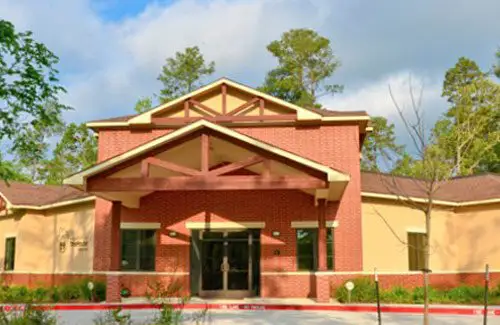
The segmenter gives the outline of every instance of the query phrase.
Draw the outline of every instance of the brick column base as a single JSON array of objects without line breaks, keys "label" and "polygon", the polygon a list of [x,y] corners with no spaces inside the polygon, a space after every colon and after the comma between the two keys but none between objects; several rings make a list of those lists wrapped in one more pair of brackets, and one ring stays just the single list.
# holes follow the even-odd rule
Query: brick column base
[{"label": "brick column base", "polygon": [[116,275],[107,275],[106,278],[106,302],[111,303],[121,302],[121,297],[120,293],[121,289],[120,280],[120,276]]},{"label": "brick column base", "polygon": [[328,275],[321,275],[317,274],[316,277],[316,301],[320,303],[325,303],[330,302],[331,294],[331,287]]}]

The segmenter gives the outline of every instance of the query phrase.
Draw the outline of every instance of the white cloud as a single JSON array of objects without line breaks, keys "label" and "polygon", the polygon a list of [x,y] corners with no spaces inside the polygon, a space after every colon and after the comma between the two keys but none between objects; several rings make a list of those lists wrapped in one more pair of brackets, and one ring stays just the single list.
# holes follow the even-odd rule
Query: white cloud
[{"label": "white cloud", "polygon": [[[402,70],[426,71],[428,75],[439,76],[426,85],[425,100],[430,106],[439,104],[439,80],[444,74],[444,70],[453,64],[459,56],[481,53],[484,65],[488,57],[492,57],[498,41],[495,32],[500,20],[490,19],[500,8],[500,2],[483,0],[469,6],[464,0],[457,5],[451,0],[438,3],[429,0],[416,4],[402,4],[399,0],[380,3],[332,0],[181,0],[170,3],[153,2],[139,13],[120,20],[107,21],[93,9],[97,6],[90,0],[0,0],[1,18],[13,21],[19,30],[33,29],[36,38],[42,41],[61,58],[61,78],[69,93],[63,98],[76,110],[67,115],[67,119],[81,121],[131,113],[136,99],[157,92],[160,86],[156,78],[165,58],[187,46],[199,45],[208,60],[216,60],[217,70],[213,78],[224,75],[254,86],[258,84],[275,62],[265,48],[268,43],[290,28],[307,27],[315,29],[332,40],[334,49],[344,64],[336,74],[334,82],[346,85],[346,93],[334,99],[324,99],[332,109],[367,109],[371,114],[391,115],[395,112],[388,96],[387,85],[389,81],[399,85],[394,90],[398,99],[405,100],[407,92],[400,81],[407,76]],[[452,18],[448,13],[451,5],[456,9]],[[470,15],[471,10],[488,16]],[[111,0],[116,6],[123,5],[122,1]]]},{"label": "white cloud", "polygon": [[[333,110],[364,110],[373,115],[390,116],[398,114],[390,94],[392,92],[394,99],[398,105],[408,110],[411,104],[410,88],[416,97],[422,97],[422,107],[430,110],[432,105],[439,105],[441,86],[437,80],[428,77],[417,75],[407,71],[403,71],[392,74],[371,82],[362,85],[356,88],[352,88],[341,94],[332,97],[324,98],[322,101],[323,105]],[[435,111],[435,107],[431,109]]]},{"label": "white cloud", "polygon": [[[395,124],[396,128],[396,133],[400,143],[410,144],[408,133],[396,109],[395,103],[400,107],[403,112],[405,119],[411,122],[415,122],[412,106],[411,88],[413,93],[413,99],[423,112],[424,121],[427,131],[431,129],[437,119],[446,110],[446,102],[441,96],[441,84],[438,78],[433,78],[411,73],[407,71],[402,71],[387,76],[373,82],[365,84],[334,97],[330,97],[322,99],[322,104],[329,109],[334,110],[364,110],[373,116],[382,116],[387,117],[389,121]],[[422,101],[418,105],[418,99]]]},{"label": "white cloud", "polygon": [[268,43],[290,28],[307,26],[317,28],[325,21],[330,6],[327,0],[310,1],[286,0],[238,0],[234,1],[224,0],[207,1],[197,0],[177,1],[170,5],[154,3],[149,5],[138,15],[115,22],[106,22],[94,11],[89,0],[55,0],[42,2],[34,0],[0,0],[3,16],[13,21],[20,30],[33,29],[36,38],[42,41],[61,58],[62,79],[68,91],[64,98],[75,110],[67,115],[68,119],[79,121],[131,113],[136,99],[157,92],[160,86],[156,78],[166,57],[188,46],[199,45],[207,60],[214,60],[217,65],[216,74],[211,79],[224,75],[235,78],[245,75],[245,83],[261,80],[265,72],[273,63],[265,48]]}]

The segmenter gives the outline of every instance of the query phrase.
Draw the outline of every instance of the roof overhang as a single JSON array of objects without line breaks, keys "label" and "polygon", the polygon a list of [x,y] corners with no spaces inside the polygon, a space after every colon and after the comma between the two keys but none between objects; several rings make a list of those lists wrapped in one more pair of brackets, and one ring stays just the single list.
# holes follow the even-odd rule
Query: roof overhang
[{"label": "roof overhang", "polygon": [[[87,123],[87,127],[95,129],[100,128],[118,128],[145,127],[153,125],[152,120],[153,116],[170,108],[180,104],[191,98],[205,94],[224,85],[234,88],[246,93],[263,99],[276,104],[287,108],[296,113],[296,120],[291,123],[300,122],[309,123],[313,122],[336,123],[351,123],[356,122],[361,124],[361,133],[366,132],[370,118],[367,114],[353,115],[326,116],[314,110],[307,109],[287,102],[276,97],[272,96],[226,78],[222,78],[211,83],[192,92],[156,107],[144,113],[134,116],[123,121],[99,121]],[[280,124],[291,122],[279,122],[276,121],[271,124],[277,123]],[[237,122],[230,122],[231,125],[237,125]],[[252,123],[244,123],[244,125],[252,125]],[[170,127],[180,127],[175,124]]]},{"label": "roof overhang", "polygon": [[[314,194],[317,199],[338,200],[342,194],[350,178],[348,175],[334,169],[293,153],[284,150],[220,125],[204,120],[199,120],[151,141],[100,163],[65,179],[63,183],[81,189],[86,190],[88,180],[103,174],[108,171],[121,165],[128,161],[142,157],[152,151],[175,141],[181,141],[182,138],[206,129],[214,134],[237,140],[248,145],[248,148],[254,148],[282,158],[291,164],[300,165],[312,170],[323,174],[328,186],[325,188],[317,189]],[[104,198],[109,199],[113,199],[111,194],[102,193]],[[101,194],[92,192],[98,196]],[[137,202],[130,205],[137,205]]]}]

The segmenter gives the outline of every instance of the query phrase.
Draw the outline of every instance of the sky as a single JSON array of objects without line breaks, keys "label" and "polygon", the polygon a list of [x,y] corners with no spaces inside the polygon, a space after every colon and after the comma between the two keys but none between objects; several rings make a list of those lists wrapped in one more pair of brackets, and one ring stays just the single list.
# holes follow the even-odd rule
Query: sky
[{"label": "sky", "polygon": [[383,115],[396,124],[400,142],[406,142],[405,134],[388,91],[389,84],[398,103],[404,107],[409,106],[409,79],[416,90],[423,86],[422,106],[430,125],[446,110],[446,101],[440,97],[444,74],[462,55],[471,58],[487,71],[494,62],[494,53],[500,45],[500,0],[426,0],[412,1],[390,0],[373,1],[367,0],[172,0],[168,1],[120,0],[0,0],[0,18],[13,22],[19,31],[32,30],[36,39],[46,44],[59,58],[60,79],[67,91],[61,100],[75,109],[65,114],[65,120],[79,122],[130,114],[138,98],[158,92],[161,85],[156,78],[166,58],[189,46],[199,46],[207,60],[216,62],[216,72],[207,79],[206,83],[224,76],[251,86],[259,86],[267,73],[277,62],[266,50],[266,45],[291,28],[310,28],[330,39],[333,50],[343,63],[330,82],[344,85],[344,92],[339,95],[321,97],[320,102],[328,108],[335,110],[364,110],[373,115]]}]

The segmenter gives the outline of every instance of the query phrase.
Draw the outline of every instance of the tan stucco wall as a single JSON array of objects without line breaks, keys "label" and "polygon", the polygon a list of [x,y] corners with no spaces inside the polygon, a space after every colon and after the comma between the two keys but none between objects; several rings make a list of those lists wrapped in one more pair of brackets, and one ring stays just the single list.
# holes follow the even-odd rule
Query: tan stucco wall
[{"label": "tan stucco wall", "polygon": [[[431,226],[431,255],[430,266],[433,271],[478,271],[484,269],[485,263],[489,263],[491,269],[500,270],[500,243],[498,239],[500,232],[500,204],[455,209],[438,207],[433,210]],[[401,272],[409,270],[408,264],[407,231],[425,232],[425,217],[422,212],[394,201],[377,199],[369,199],[365,197],[362,204],[363,262],[363,271],[372,271],[376,266],[379,271],[388,271]]]},{"label": "tan stucco wall", "polygon": [[[64,272],[87,272],[92,270],[94,248],[93,243],[94,221],[94,206],[92,202],[42,211],[18,211],[0,218],[0,267],[3,271],[5,252],[5,237],[16,236],[15,272],[21,272],[53,273]],[[87,248],[71,247],[70,239],[87,240],[88,244]],[[59,250],[60,241],[67,243],[64,253]]]}]

